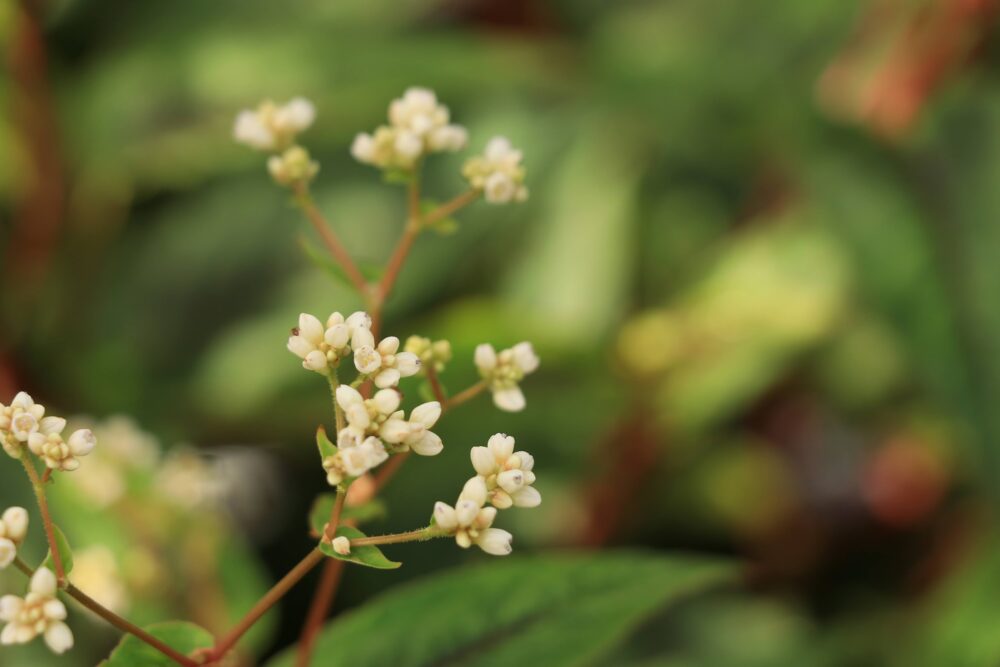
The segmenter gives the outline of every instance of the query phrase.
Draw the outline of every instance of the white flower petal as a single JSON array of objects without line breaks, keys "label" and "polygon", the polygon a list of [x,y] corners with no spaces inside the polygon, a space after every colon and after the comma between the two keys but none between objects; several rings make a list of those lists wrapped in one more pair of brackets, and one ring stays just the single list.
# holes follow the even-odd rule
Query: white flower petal
[{"label": "white flower petal", "polygon": [[396,367],[402,377],[409,377],[415,375],[419,370],[421,364],[420,359],[416,354],[409,352],[401,352],[396,355]]},{"label": "white flower petal", "polygon": [[496,352],[492,345],[487,343],[478,345],[475,351],[475,364],[481,372],[488,372],[494,370],[497,364],[497,357]]},{"label": "white flower petal", "polygon": [[45,567],[40,567],[31,578],[29,588],[32,593],[45,596],[51,596],[55,595],[57,588],[56,578],[53,572]]},{"label": "white flower petal", "polygon": [[485,481],[482,477],[477,476],[469,479],[465,484],[459,498],[463,500],[468,500],[474,502],[478,508],[483,506],[486,502],[488,490]]},{"label": "white flower petal", "polygon": [[456,505],[455,509],[458,522],[460,526],[467,527],[471,526],[477,517],[481,508],[479,504],[469,499],[461,499]]},{"label": "white flower petal", "polygon": [[488,447],[477,446],[471,448],[471,457],[472,465],[479,475],[488,476],[495,473],[497,466],[496,458],[493,453]]},{"label": "white flower petal", "polygon": [[373,378],[375,386],[383,389],[396,386],[399,382],[401,378],[401,374],[397,369],[391,368],[380,370]]},{"label": "white flower petal", "polygon": [[324,326],[317,317],[307,313],[303,313],[299,315],[298,328],[298,334],[310,342],[317,346],[323,341],[324,332]]},{"label": "white flower petal", "polygon": [[17,555],[17,547],[11,539],[5,537],[0,539],[0,569],[4,569],[14,562]]},{"label": "white flower petal", "polygon": [[434,517],[436,525],[445,531],[449,532],[458,528],[458,522],[455,509],[443,502],[436,502],[434,509]]},{"label": "white flower petal", "polygon": [[539,491],[532,486],[525,486],[516,491],[512,496],[513,504],[518,507],[525,508],[531,508],[536,507],[541,504],[541,496]]},{"label": "white flower petal", "polygon": [[510,458],[514,450],[515,443],[515,439],[511,436],[501,433],[497,433],[490,437],[488,441],[487,446],[496,458],[497,461],[501,463]]},{"label": "white flower petal", "polygon": [[44,638],[45,642],[52,651],[57,654],[61,654],[70,649],[74,643],[74,639],[71,630],[65,623],[58,622],[49,626],[45,633]]},{"label": "white flower petal", "polygon": [[398,410],[401,400],[400,393],[392,389],[383,389],[375,393],[372,400],[379,413],[384,415],[388,415]]},{"label": "white flower petal", "polygon": [[5,595],[0,598],[0,621],[11,622],[23,607],[24,599],[14,595]]},{"label": "white flower petal", "polygon": [[345,411],[353,405],[362,404],[364,400],[361,394],[355,389],[347,385],[340,385],[336,391],[336,399],[338,404]]},{"label": "white flower petal", "polygon": [[6,536],[15,541],[20,541],[26,536],[29,520],[29,514],[25,508],[15,506],[7,509],[0,518],[6,529]]},{"label": "white flower petal", "polygon": [[415,440],[407,442],[411,450],[416,454],[423,456],[434,456],[440,453],[444,447],[441,438],[436,434],[430,431],[426,431],[422,436]]},{"label": "white flower petal", "polygon": [[512,534],[507,531],[496,528],[490,528],[481,532],[476,541],[477,545],[485,552],[492,555],[501,556],[509,555],[512,551],[511,543],[513,538]]},{"label": "white flower petal", "polygon": [[316,350],[315,346],[303,337],[298,335],[293,335],[288,338],[287,349],[300,358],[305,359],[308,354]]},{"label": "white flower petal", "polygon": [[436,424],[440,417],[442,412],[442,408],[440,403],[436,401],[432,401],[420,405],[413,409],[411,413],[410,420],[420,424],[427,428],[431,428]]},{"label": "white flower petal", "polygon": [[509,412],[519,412],[525,408],[526,402],[523,391],[517,386],[507,388],[498,390],[493,392],[494,404],[500,409]]},{"label": "white flower petal", "polygon": [[67,611],[65,605],[60,600],[53,598],[44,604],[43,609],[45,616],[50,619],[57,620],[64,620],[67,616]]}]

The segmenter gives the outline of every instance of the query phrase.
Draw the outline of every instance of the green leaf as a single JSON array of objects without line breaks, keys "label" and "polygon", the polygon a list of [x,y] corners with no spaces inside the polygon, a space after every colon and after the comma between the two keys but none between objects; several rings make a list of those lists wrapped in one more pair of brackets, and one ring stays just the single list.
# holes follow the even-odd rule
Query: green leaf
[{"label": "green leaf", "polygon": [[[378,569],[395,569],[401,566],[400,562],[388,560],[377,546],[368,546],[352,547],[350,554],[346,556],[340,555],[334,551],[331,544],[325,542],[320,544],[321,551],[326,555],[334,558]],[[353,539],[365,537],[364,533],[357,529],[349,526],[339,526],[336,532],[336,536],[343,536]]]},{"label": "green leaf", "polygon": [[[352,521],[357,524],[362,524],[381,519],[387,516],[387,509],[384,502],[379,499],[375,499],[358,506],[344,506],[341,515],[341,522]],[[310,511],[309,520],[311,528],[319,534],[323,531],[330,518],[336,497],[335,493],[326,493],[317,496]]]},{"label": "green leaf", "polygon": [[316,441],[321,459],[325,459],[336,454],[338,450],[335,444],[329,440],[324,426],[320,425],[317,429],[316,436]]},{"label": "green leaf", "polygon": [[[68,541],[63,532],[57,526],[53,526],[54,535],[57,549],[60,556],[64,574],[68,576],[72,570],[74,564],[72,551]],[[55,573],[55,567],[51,550],[49,550],[42,565]]]},{"label": "green leaf", "polygon": [[383,171],[382,177],[384,182],[392,184],[404,185],[410,183],[414,176],[414,172],[409,170],[397,169],[387,169]]},{"label": "green leaf", "polygon": [[[512,665],[544,665],[548,667],[573,667],[592,664],[615,651],[655,612],[713,586],[736,580],[736,568],[722,560],[690,556],[661,557],[628,552],[611,554],[515,558],[445,573],[389,593],[324,628],[316,646],[316,655],[323,655],[326,664],[387,665],[410,667],[427,665],[475,667],[508,667]],[[293,648],[267,664],[271,667],[290,667],[294,662]]]},{"label": "green leaf", "polygon": [[[151,625],[144,628],[150,634],[182,654],[189,655],[196,650],[213,647],[214,639],[209,632],[198,626],[187,622],[171,621]],[[101,663],[100,667],[177,667],[175,662],[152,647],[131,635],[125,634],[108,659]]]},{"label": "green leaf", "polygon": [[[353,290],[354,286],[341,266],[325,251],[312,242],[306,236],[301,236],[299,240],[302,249],[307,258],[316,266],[339,282],[349,287]],[[359,270],[364,278],[369,281],[376,281],[383,275],[381,267],[355,260]]]}]

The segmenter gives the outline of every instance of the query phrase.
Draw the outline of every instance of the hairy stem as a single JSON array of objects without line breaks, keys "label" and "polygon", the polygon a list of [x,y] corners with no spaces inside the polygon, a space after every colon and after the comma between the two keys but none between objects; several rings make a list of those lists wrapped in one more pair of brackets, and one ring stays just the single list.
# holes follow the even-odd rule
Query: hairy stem
[{"label": "hairy stem", "polygon": [[343,269],[349,280],[365,301],[368,301],[370,297],[368,284],[360,270],[339,238],[329,225],[312,198],[306,185],[301,183],[294,186],[295,201],[318,233],[330,253]]},{"label": "hairy stem", "polygon": [[448,398],[439,380],[436,369],[434,367],[434,361],[426,365],[425,372],[429,383],[436,400],[441,404],[442,408],[448,403]]},{"label": "hairy stem", "polygon": [[339,434],[345,427],[345,416],[340,406],[337,401],[336,393],[340,383],[338,378],[336,368],[327,376],[331,392],[335,419],[336,433]]},{"label": "hairy stem", "polygon": [[29,478],[37,501],[42,519],[44,530],[51,554],[57,581],[61,588],[66,584],[65,573],[61,555],[57,546],[54,525],[51,518],[46,497],[44,484],[39,477],[34,465],[29,459],[27,452],[22,449],[20,459]]},{"label": "hairy stem", "polygon": [[439,537],[444,537],[444,534],[433,529],[433,527],[427,527],[407,532],[351,539],[350,543],[352,547],[358,546],[394,544],[416,541],[424,541]]},{"label": "hairy stem", "polygon": [[[70,583],[64,591],[80,604],[92,612],[123,632],[134,636],[184,667],[196,667],[197,663],[192,659],[182,654],[127,620],[119,616],[88,596],[82,591]],[[18,557],[13,564],[29,578],[34,574],[34,570]]]},{"label": "hairy stem", "polygon": [[385,272],[378,285],[374,299],[374,306],[372,316],[373,323],[372,328],[373,333],[377,339],[385,303],[395,284],[401,270],[409,254],[416,239],[423,227],[420,215],[420,196],[421,186],[419,174],[416,170],[408,186],[408,209],[406,225],[402,234],[386,266]]}]

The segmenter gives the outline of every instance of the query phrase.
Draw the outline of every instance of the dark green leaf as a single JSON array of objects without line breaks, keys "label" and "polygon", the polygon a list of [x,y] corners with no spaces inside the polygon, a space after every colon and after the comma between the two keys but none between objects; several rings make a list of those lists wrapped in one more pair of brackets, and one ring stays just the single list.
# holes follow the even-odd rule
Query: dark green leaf
[{"label": "dark green leaf", "polygon": [[[176,621],[148,625],[144,630],[182,654],[189,655],[198,649],[213,647],[214,640],[209,632],[191,623]],[[154,648],[133,636],[125,634],[108,659],[101,663],[101,667],[177,667],[175,662]]]},{"label": "dark green leaf", "polygon": [[[395,569],[401,566],[401,563],[392,561],[386,558],[379,548],[375,546],[367,546],[353,547],[350,554],[346,556],[341,555],[335,552],[329,543],[320,543],[320,549],[326,555],[334,558],[378,569]],[[336,536],[343,536],[353,539],[365,537],[364,533],[355,528],[348,526],[339,526],[336,532]]]},{"label": "dark green leaf", "polygon": [[[614,651],[654,612],[712,586],[734,580],[735,568],[720,560],[689,556],[661,557],[631,553],[509,559],[440,575],[389,593],[326,627],[315,648],[328,664],[418,666],[509,667],[513,665],[543,665],[547,667],[585,666]],[[271,661],[268,667],[288,667],[294,663],[293,649]]]}]

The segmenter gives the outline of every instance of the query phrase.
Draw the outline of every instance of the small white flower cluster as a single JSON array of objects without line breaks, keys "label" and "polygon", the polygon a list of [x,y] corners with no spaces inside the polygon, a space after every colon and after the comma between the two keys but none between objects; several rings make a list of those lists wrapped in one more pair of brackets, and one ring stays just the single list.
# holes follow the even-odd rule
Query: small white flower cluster
[{"label": "small white flower cluster", "polygon": [[262,102],[255,110],[243,110],[237,116],[233,131],[235,140],[258,150],[273,152],[267,163],[268,171],[278,184],[288,186],[297,183],[307,183],[318,173],[319,164],[312,160],[306,149],[293,143],[298,134],[310,127],[315,118],[315,108],[311,102],[298,96],[282,106],[269,101]]},{"label": "small white flower cluster", "polygon": [[525,170],[521,163],[523,156],[521,151],[513,147],[508,139],[498,136],[489,140],[483,154],[469,159],[463,167],[463,175],[474,189],[482,192],[486,201],[493,204],[501,204],[526,201],[529,192],[524,184]]},{"label": "small white flower cluster", "polygon": [[66,419],[52,416],[45,417],[45,407],[35,403],[28,393],[19,392],[9,406],[0,405],[0,440],[6,453],[15,458],[21,457],[25,443],[31,452],[43,460],[47,467],[54,470],[75,471],[80,465],[78,458],[89,454],[96,446],[96,438],[90,429],[80,429],[73,432],[67,441],[63,439],[62,433],[66,426]]},{"label": "small white flower cluster", "polygon": [[336,391],[336,399],[346,418],[347,426],[338,433],[336,454],[325,458],[323,464],[330,485],[337,485],[345,479],[358,477],[385,461],[390,454],[410,451],[423,456],[433,456],[444,450],[441,438],[430,430],[441,416],[441,405],[436,402],[425,403],[413,409],[408,420],[400,408],[401,396],[395,389],[383,389],[367,400],[354,388],[342,384]]},{"label": "small white flower cluster", "polygon": [[[536,477],[533,472],[534,458],[525,451],[514,452],[514,438],[503,434],[497,434],[491,437],[486,447],[474,447],[471,451],[472,463],[478,474],[467,481],[454,507],[442,502],[435,503],[434,526],[448,535],[454,535],[458,546],[468,549],[473,543],[487,553],[494,555],[506,555],[512,552],[511,542],[514,537],[507,531],[491,527],[498,511],[513,506],[529,508],[539,506],[542,497],[533,486]],[[488,501],[493,507],[484,507]]]},{"label": "small white flower cluster", "polygon": [[361,133],[356,136],[350,151],[357,161],[384,169],[411,170],[423,156],[430,153],[461,150],[467,144],[467,131],[462,126],[450,123],[450,113],[447,107],[439,103],[434,92],[426,88],[412,87],[405,91],[404,96],[391,102],[388,113],[389,124],[380,126],[372,133]]},{"label": "small white flower cluster", "polygon": [[399,352],[400,340],[395,337],[388,337],[376,344],[371,328],[371,318],[367,313],[358,311],[345,319],[339,312],[334,312],[327,320],[325,326],[314,316],[305,313],[300,315],[298,328],[293,329],[287,348],[302,359],[304,368],[326,375],[336,368],[340,361],[353,352],[355,366],[359,373],[372,379],[376,386],[383,389],[396,386],[401,378],[415,375],[419,370],[420,358],[411,352]]},{"label": "small white flower cluster", "polygon": [[29,519],[28,512],[22,507],[11,507],[4,511],[0,520],[0,569],[4,569],[14,561],[17,555],[17,551],[26,536]]},{"label": "small white flower cluster", "polygon": [[480,344],[475,351],[475,363],[481,376],[487,383],[489,389],[492,393],[495,405],[503,411],[516,412],[523,410],[526,404],[524,395],[518,384],[527,375],[533,372],[538,368],[540,361],[531,344],[527,342],[521,342],[512,348],[503,350],[498,354],[491,344]]},{"label": "small white flower cluster", "polygon": [[12,595],[6,595],[0,598],[0,621],[7,623],[0,634],[0,641],[3,645],[26,644],[39,635],[43,636],[46,644],[55,654],[62,654],[73,646],[74,640],[72,632],[65,622],[67,611],[65,605],[56,597],[57,585],[55,575],[48,568],[42,567],[35,572],[30,581],[28,594],[23,598]]},{"label": "small white flower cluster", "polygon": [[432,368],[434,372],[441,373],[452,358],[452,350],[451,343],[445,339],[433,341],[429,338],[414,335],[409,337],[403,347],[406,352],[415,354],[418,358],[422,369]]}]

